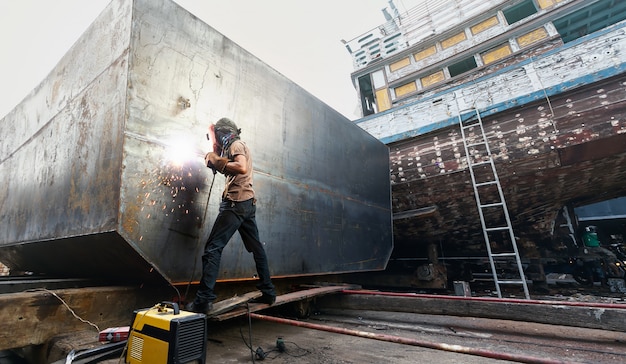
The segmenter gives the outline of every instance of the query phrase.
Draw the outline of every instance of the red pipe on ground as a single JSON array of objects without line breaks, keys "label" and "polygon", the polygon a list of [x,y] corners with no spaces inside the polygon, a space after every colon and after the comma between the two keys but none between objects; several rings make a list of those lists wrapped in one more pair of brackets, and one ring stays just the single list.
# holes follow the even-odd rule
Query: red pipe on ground
[{"label": "red pipe on ground", "polygon": [[451,345],[443,343],[436,343],[395,336],[341,328],[287,319],[253,313],[249,313],[249,317],[261,320],[318,330],[384,341],[428,348],[478,356],[524,363],[543,364],[562,364],[567,362],[558,360],[554,360],[529,356],[496,352],[488,350],[472,348],[458,345]]},{"label": "red pipe on ground", "polygon": [[480,297],[449,296],[425,294],[406,293],[386,292],[362,290],[342,290],[342,293],[348,294],[369,295],[394,296],[399,297],[425,298],[470,301],[496,302],[505,303],[541,304],[546,305],[574,306],[596,308],[626,309],[626,304],[615,304],[605,303],[583,302],[557,301],[529,300],[531,299],[514,299],[502,298]]}]

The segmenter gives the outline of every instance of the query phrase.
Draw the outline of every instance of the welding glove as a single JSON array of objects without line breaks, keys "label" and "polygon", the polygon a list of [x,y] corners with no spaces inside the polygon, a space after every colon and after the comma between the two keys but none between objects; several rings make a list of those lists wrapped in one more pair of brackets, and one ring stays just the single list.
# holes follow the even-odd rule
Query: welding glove
[{"label": "welding glove", "polygon": [[214,152],[210,152],[205,156],[205,160],[207,164],[207,166],[223,174],[225,173],[225,170],[226,164],[230,161],[226,158],[220,157]]},{"label": "welding glove", "polygon": [[208,152],[205,156],[205,162],[206,166],[212,170],[213,174],[216,174],[217,172],[214,165],[210,162],[209,155],[209,153]]}]

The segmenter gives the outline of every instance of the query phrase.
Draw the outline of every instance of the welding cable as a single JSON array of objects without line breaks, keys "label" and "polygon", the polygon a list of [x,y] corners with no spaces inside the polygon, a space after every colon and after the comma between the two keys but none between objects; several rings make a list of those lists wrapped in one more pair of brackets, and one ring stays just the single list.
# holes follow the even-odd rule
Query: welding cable
[{"label": "welding cable", "polygon": [[[254,363],[254,351],[251,346],[246,340],[246,339],[244,336],[241,325],[239,328],[240,336],[242,340],[251,353],[251,359]],[[251,324],[250,319],[248,319],[249,331],[251,331]],[[251,341],[251,337],[250,335],[250,339]]]},{"label": "welding cable", "polygon": [[242,339],[242,340],[246,346],[250,351],[251,355],[251,359],[254,364],[255,362],[255,352],[252,347],[252,327],[251,318],[249,317],[250,311],[249,305],[247,301],[246,303],[246,307],[248,314],[248,332],[250,344],[247,343],[242,331],[241,326],[239,328],[240,335]]},{"label": "welding cable", "polygon": [[[290,356],[294,358],[299,358],[307,355],[312,353],[307,349],[303,348],[294,342],[290,341],[283,341],[282,345],[279,346],[278,340],[276,346],[276,350],[281,354],[285,354]],[[297,348],[300,352],[300,354],[294,354],[290,353],[286,345],[287,344],[291,344]]]},{"label": "welding cable", "polygon": [[250,349],[252,362],[255,363],[255,353],[253,349],[252,348],[252,326],[250,314],[250,309],[249,304],[250,303],[246,302],[246,307],[248,314],[248,331],[250,343],[249,347]]},{"label": "welding cable", "polygon": [[35,289],[26,290],[23,292],[40,292],[42,291],[47,293],[53,296],[59,300],[75,318],[84,323],[88,324],[93,327],[98,331],[96,332],[100,332],[100,328],[97,325],[90,321],[82,318],[76,314],[74,310],[57,294],[56,293],[45,288],[39,288]]},{"label": "welding cable", "polygon": [[[250,315],[251,311],[250,312],[249,302],[246,302],[247,316],[248,323],[248,327],[249,345],[246,340],[243,333],[241,326],[239,328],[240,335],[242,340],[248,349],[250,350],[252,363],[256,363],[255,359],[261,361],[267,359],[275,359],[278,355],[272,357],[268,356],[273,352],[280,351],[281,353],[285,351],[284,344],[283,345],[283,351],[280,350],[278,346],[278,340],[276,348],[268,351],[264,351],[260,346],[255,350],[253,349],[252,342],[252,323]],[[305,350],[308,355],[308,350],[300,348],[296,343],[290,342],[302,350]],[[303,356],[304,355],[295,356],[297,355],[289,355],[295,357]]]},{"label": "welding cable", "polygon": [[402,344],[429,348],[433,349],[497,359],[506,360],[524,363],[541,364],[564,364],[569,362],[563,361],[509,353],[497,352],[489,350],[449,344],[431,342],[408,338],[368,332],[305,322],[253,313],[248,314],[256,319],[263,320],[276,323],[287,324],[295,326],[341,334]]},{"label": "welding cable", "polygon": [[170,287],[174,289],[177,295],[178,301],[176,302],[181,303],[182,303],[182,297],[179,290],[178,289],[175,285],[170,282],[170,284],[169,282]]},{"label": "welding cable", "polygon": [[[196,251],[194,255],[194,263],[188,283],[185,292],[184,296],[186,300],[187,298],[191,284],[197,265],[197,261],[198,261],[197,257],[201,246],[201,239],[203,235],[201,228],[198,237],[197,246]],[[209,205],[213,186],[215,181],[216,173],[213,173],[213,177],[210,186],[208,194],[207,201],[203,214],[202,223],[204,227],[206,223],[206,219],[208,212]]]},{"label": "welding cable", "polygon": [[[252,363],[255,363],[255,358],[261,361],[267,359],[275,359],[279,355],[284,353],[294,358],[298,358],[307,355],[311,353],[309,350],[302,348],[294,342],[288,341],[282,341],[282,337],[278,337],[276,344],[276,348],[268,351],[263,351],[262,347],[258,347],[255,351],[252,346],[252,323],[250,313],[251,313],[250,309],[249,302],[246,302],[247,316],[248,323],[248,327],[249,345],[246,340],[243,333],[241,326],[239,328],[240,335],[242,340],[248,349],[250,350]],[[294,354],[288,353],[285,346],[286,342],[292,344],[304,353],[298,355]],[[278,352],[278,354],[272,357],[268,356],[273,352]]]},{"label": "welding cable", "polygon": [[149,312],[153,310],[157,310],[160,306],[160,303],[156,304],[150,308],[145,310],[130,327],[129,336],[124,346],[118,359],[118,364],[122,362],[128,349],[128,346],[131,339],[132,333],[136,331],[135,327],[138,327],[141,322]]},{"label": "welding cable", "polygon": [[250,314],[250,309],[249,304],[250,303],[246,302],[246,307],[248,315],[248,325],[249,345],[246,341],[243,335],[243,333],[240,326],[240,334],[242,339],[244,343],[248,348],[250,350],[252,363],[255,363],[255,357],[260,360],[264,360],[270,352],[264,352],[260,346],[255,351],[252,346],[252,324]]}]

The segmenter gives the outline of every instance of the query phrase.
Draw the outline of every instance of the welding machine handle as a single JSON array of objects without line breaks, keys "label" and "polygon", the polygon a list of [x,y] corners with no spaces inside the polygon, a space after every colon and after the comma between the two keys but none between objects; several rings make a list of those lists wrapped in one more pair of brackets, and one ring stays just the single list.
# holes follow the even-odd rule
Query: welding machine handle
[{"label": "welding machine handle", "polygon": [[167,308],[168,306],[170,307],[174,310],[173,314],[176,315],[177,315],[181,312],[180,311],[178,303],[167,301],[163,301],[159,304],[166,306]]}]

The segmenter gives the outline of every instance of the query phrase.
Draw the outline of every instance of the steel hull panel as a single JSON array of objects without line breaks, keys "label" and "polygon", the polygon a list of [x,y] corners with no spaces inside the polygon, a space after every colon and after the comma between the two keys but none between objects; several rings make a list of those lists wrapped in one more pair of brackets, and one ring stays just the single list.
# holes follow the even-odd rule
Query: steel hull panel
[{"label": "steel hull panel", "polygon": [[[7,227],[0,230],[0,242],[4,244],[15,242],[27,242],[94,233],[114,229],[116,225],[120,183],[119,174],[122,158],[121,136],[123,124],[123,90],[126,82],[123,77],[117,77],[120,69],[118,62],[105,71],[89,86],[71,100],[55,115],[31,136],[29,141],[16,149],[0,163],[0,176],[10,187],[0,192],[0,199],[4,212],[0,220],[1,225]],[[20,124],[19,118],[13,119],[10,115],[2,121],[7,126]],[[104,103],[101,95],[111,95]],[[13,132],[7,129],[7,136]]]},{"label": "steel hull panel", "polygon": [[0,245],[52,239],[58,237],[93,233],[114,229],[116,221],[119,197],[119,170],[122,157],[120,139],[124,116],[123,110],[126,79],[123,70],[126,66],[130,12],[130,3],[116,2],[109,6],[61,60],[45,80],[0,122],[0,133],[3,137],[0,146],[0,178],[7,187],[0,189],[0,206],[3,212],[0,216]]},{"label": "steel hull panel", "polygon": [[[119,249],[119,244],[95,244],[98,233],[115,234],[134,251],[141,262],[130,265],[143,272],[145,263],[172,283],[185,283],[200,274],[200,255],[218,209],[225,180],[222,175],[213,176],[202,160],[210,145],[205,136],[209,124],[224,116],[234,119],[242,130],[242,138],[253,151],[258,208],[257,217],[261,238],[266,244],[273,276],[309,275],[384,269],[393,248],[388,147],[171,1],[117,1],[111,4],[96,24],[122,22],[122,32],[107,40],[128,45],[95,82],[87,82],[85,93],[68,102],[67,112],[59,114],[52,124],[63,129],[44,138],[36,133],[29,136],[36,141],[46,140],[45,154],[35,158],[24,148],[2,163],[3,179],[32,179],[33,170],[24,167],[31,164],[44,171],[50,164],[59,168],[54,180],[63,182],[58,189],[47,186],[51,180],[42,176],[39,196],[29,184],[22,185],[20,195],[33,195],[27,200],[3,194],[0,205],[10,207],[2,222],[4,234],[0,243],[0,261],[6,260],[11,269],[60,274],[82,274],[90,276],[102,274],[101,260],[93,259],[95,265],[76,269],[58,268],[72,263],[73,253],[46,263],[30,257],[54,249],[55,242],[64,241],[63,248],[86,252],[91,245],[93,255],[115,257],[109,249]],[[251,279],[256,270],[237,233],[223,253],[220,280]],[[104,27],[100,25],[88,31],[75,47],[89,44]],[[59,67],[76,67],[85,60],[67,58]],[[112,259],[107,270],[122,269],[120,260]],[[29,119],[28,109],[33,100],[26,100],[21,108]],[[50,210],[36,211],[43,199]],[[12,226],[17,219],[32,230]],[[63,163],[48,156],[64,153]],[[57,83],[54,72],[44,83]],[[144,277],[144,273],[129,271],[126,275]],[[38,249],[38,242],[46,239],[46,248]],[[55,197],[47,200],[42,197],[54,192]],[[57,193],[65,186],[71,192]],[[58,229],[60,219],[66,228]]]},{"label": "steel hull panel", "polygon": [[[391,238],[390,215],[390,189],[388,185],[388,152],[384,146],[304,91],[219,34],[207,31],[201,22],[177,23],[175,28],[157,27],[154,15],[160,10],[155,7],[135,22],[136,37],[131,58],[129,116],[127,123],[122,195],[123,232],[153,262],[159,261],[159,267],[171,281],[188,282],[194,256],[198,260],[218,208],[223,188],[223,177],[218,174],[209,197],[212,175],[203,165],[201,156],[209,149],[204,137],[208,123],[224,116],[233,117],[243,131],[242,136],[253,152],[258,209],[257,219],[262,240],[266,242],[273,275],[285,276],[384,268],[389,252]],[[237,234],[223,253],[221,279],[235,279],[254,276],[255,269]],[[181,166],[174,166],[168,158],[173,141],[182,139],[190,143],[196,156]],[[188,110],[177,109],[176,96],[189,94],[190,74],[194,75],[190,83],[203,86],[193,94],[192,107]],[[171,98],[162,102],[162,79],[170,80]],[[351,160],[360,159],[364,150],[373,155],[366,163],[353,164]],[[159,234],[159,226],[169,226],[167,235]],[[370,215],[367,221],[354,220],[364,214]],[[188,37],[204,31],[202,38]],[[188,269],[180,269],[181,263],[187,262]],[[376,228],[378,232],[372,236],[370,228]],[[382,243],[386,248],[372,249]],[[196,277],[200,264],[196,261]],[[159,38],[158,46],[151,43]],[[375,208],[375,213],[364,212]],[[167,9],[171,13],[181,10]],[[134,177],[139,170],[140,179]]]}]

